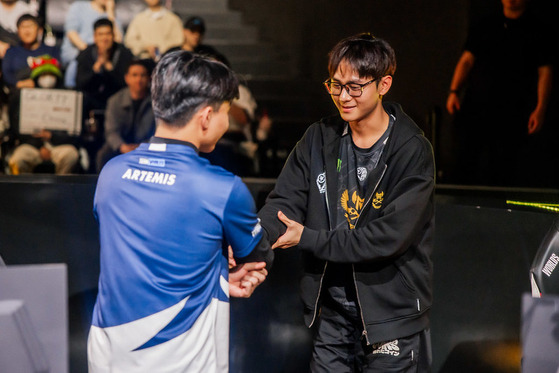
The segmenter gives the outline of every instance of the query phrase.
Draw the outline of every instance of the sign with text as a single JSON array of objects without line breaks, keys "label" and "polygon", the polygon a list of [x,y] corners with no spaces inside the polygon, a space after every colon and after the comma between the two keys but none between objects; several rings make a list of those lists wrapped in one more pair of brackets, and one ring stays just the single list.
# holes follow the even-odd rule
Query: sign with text
[{"label": "sign with text", "polygon": [[43,129],[52,130],[66,131],[71,135],[79,135],[81,130],[82,114],[82,93],[73,90],[32,88],[25,88],[21,90],[20,109],[20,134],[33,134]]}]

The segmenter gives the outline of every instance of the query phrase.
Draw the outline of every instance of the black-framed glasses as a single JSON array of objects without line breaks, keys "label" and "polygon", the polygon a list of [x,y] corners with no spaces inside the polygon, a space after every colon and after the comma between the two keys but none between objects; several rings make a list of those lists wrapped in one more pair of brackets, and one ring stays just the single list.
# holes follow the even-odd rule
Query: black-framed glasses
[{"label": "black-framed glasses", "polygon": [[328,79],[325,81],[323,83],[327,90],[329,94],[333,96],[337,96],[341,95],[343,89],[345,88],[348,94],[352,97],[360,97],[363,92],[365,87],[377,80],[376,78],[363,84],[356,83],[352,82],[346,84],[342,84],[339,82]]}]

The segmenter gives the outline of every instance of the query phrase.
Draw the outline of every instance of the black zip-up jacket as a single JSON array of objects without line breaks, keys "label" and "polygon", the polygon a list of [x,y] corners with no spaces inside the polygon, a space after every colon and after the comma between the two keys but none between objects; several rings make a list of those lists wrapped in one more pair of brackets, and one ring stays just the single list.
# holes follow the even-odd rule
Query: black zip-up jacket
[{"label": "black zip-up jacket", "polygon": [[285,227],[276,216],[280,209],[287,217],[305,225],[298,248],[302,250],[304,273],[301,282],[301,294],[305,309],[305,321],[310,328],[317,316],[323,278],[328,262],[351,263],[364,330],[363,334],[368,344],[392,340],[414,334],[429,327],[429,312],[432,302],[432,263],[430,257],[432,251],[434,226],[434,163],[432,147],[415,123],[404,113],[398,104],[383,103],[385,110],[396,118],[379,163],[368,178],[367,196],[354,230],[334,230],[332,222],[336,215],[338,192],[337,161],[342,133],[347,124],[338,116],[326,118],[310,126],[289,157],[259,216],[271,243],[285,232]]}]

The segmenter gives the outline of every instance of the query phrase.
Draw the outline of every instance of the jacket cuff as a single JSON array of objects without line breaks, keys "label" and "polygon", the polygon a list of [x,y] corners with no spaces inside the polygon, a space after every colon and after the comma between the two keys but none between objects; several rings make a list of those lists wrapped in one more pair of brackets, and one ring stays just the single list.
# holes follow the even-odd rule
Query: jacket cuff
[{"label": "jacket cuff", "polygon": [[316,243],[318,239],[319,232],[315,230],[311,229],[307,227],[304,227],[298,247],[303,250],[312,251],[316,245]]}]

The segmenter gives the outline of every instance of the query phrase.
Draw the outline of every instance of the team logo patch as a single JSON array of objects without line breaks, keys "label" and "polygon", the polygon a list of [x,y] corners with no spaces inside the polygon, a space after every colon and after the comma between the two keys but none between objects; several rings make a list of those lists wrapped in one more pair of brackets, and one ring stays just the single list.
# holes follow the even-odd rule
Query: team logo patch
[{"label": "team logo patch", "polygon": [[165,161],[164,159],[154,158],[148,158],[140,157],[139,162],[139,164],[152,166],[161,167],[165,167]]},{"label": "team logo patch", "polygon": [[367,172],[367,168],[363,167],[358,167],[357,170],[357,176],[360,182],[364,181],[366,179],[368,171]]},{"label": "team logo patch", "polygon": [[376,343],[378,344],[373,344],[373,354],[382,354],[394,356],[399,356],[400,354],[400,350],[398,344],[398,340],[393,340],[395,341]]},{"label": "team logo patch", "polygon": [[350,199],[348,190],[345,190],[342,194],[340,201],[341,205],[345,212],[345,216],[349,224],[350,229],[355,229],[355,223],[359,217],[362,208],[364,203],[364,199],[359,196],[355,190]]},{"label": "team logo patch", "polygon": [[378,209],[380,209],[381,206],[383,201],[384,193],[384,192],[380,191],[382,192],[375,193],[375,197],[373,198],[372,203],[373,208]]},{"label": "team logo patch", "polygon": [[326,176],[324,171],[323,173],[319,174],[316,180],[317,185],[319,192],[320,193],[322,194],[326,192]]}]

